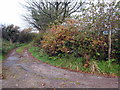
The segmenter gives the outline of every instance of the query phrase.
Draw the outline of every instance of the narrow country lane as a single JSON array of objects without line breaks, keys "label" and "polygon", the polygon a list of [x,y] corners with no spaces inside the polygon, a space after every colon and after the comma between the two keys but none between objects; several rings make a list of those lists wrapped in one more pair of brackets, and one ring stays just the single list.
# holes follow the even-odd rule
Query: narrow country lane
[{"label": "narrow country lane", "polygon": [[100,76],[96,76],[94,75],[81,73],[75,72],[70,71],[54,67],[47,64],[45,64],[42,62],[34,59],[29,53],[26,48],[26,50],[21,55],[16,53],[16,51],[15,50],[11,51],[11,52],[3,63],[2,67],[3,69],[3,73],[2,88],[118,88],[118,78],[108,78]]}]

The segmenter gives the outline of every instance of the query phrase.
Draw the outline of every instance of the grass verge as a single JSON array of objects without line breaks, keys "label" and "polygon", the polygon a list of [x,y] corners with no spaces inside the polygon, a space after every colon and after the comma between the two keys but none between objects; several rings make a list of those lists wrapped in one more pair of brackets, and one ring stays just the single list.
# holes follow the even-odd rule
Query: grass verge
[{"label": "grass verge", "polygon": [[16,51],[16,52],[20,54],[23,53],[25,48],[29,47],[29,44],[25,44],[22,46],[17,48]]},{"label": "grass verge", "polygon": [[81,71],[91,73],[95,73],[103,74],[113,76],[120,76],[118,73],[118,71],[119,65],[114,63],[114,64],[112,63],[111,62],[109,67],[108,65],[109,63],[106,61],[95,61],[94,59],[94,62],[96,62],[96,64],[99,70],[99,72],[96,70],[94,70],[94,72],[91,70],[91,68],[92,67],[94,66],[94,65],[91,60],[91,66],[91,67],[90,66],[89,68],[85,68],[83,64],[83,60],[84,60],[82,57],[78,58],[73,57],[72,55],[70,56],[68,57],[70,58],[61,57],[63,58],[57,57],[49,57],[46,53],[45,55],[44,51],[39,49],[39,47],[31,47],[30,46],[29,51],[33,56],[42,61],[46,63],[49,63],[51,65],[63,68],[65,68],[76,71]]},{"label": "grass verge", "polygon": [[2,54],[0,54],[0,63],[2,60]]}]

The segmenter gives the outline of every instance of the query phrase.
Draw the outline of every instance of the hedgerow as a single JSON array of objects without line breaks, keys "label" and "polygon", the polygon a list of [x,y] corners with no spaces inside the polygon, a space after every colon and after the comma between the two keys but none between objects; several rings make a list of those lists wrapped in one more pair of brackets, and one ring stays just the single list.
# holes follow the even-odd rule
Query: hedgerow
[{"label": "hedgerow", "polygon": [[72,25],[71,23],[66,25],[55,25],[50,28],[46,35],[43,36],[43,40],[41,42],[41,48],[44,49],[47,54],[51,56],[60,56],[62,54],[74,54],[75,57],[83,57],[84,55],[84,54],[88,53],[92,58],[97,57],[97,59],[103,59],[103,58],[100,57],[104,57],[104,59],[107,57],[107,48],[108,48],[107,44],[107,40],[105,35],[101,35],[100,37],[96,34],[92,32],[86,30],[86,31],[79,30],[79,27],[75,26],[73,22],[72,21]]}]

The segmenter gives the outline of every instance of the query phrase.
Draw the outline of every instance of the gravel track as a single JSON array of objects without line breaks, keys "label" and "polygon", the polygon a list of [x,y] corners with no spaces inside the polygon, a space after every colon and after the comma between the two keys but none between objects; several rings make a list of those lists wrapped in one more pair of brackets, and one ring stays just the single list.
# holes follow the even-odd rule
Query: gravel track
[{"label": "gravel track", "polygon": [[98,76],[90,74],[84,73],[74,72],[67,70],[62,69],[55,67],[49,65],[37,60],[31,56],[27,50],[27,49],[23,52],[25,53],[20,54],[16,53],[16,50],[11,51],[9,55],[7,56],[6,60],[4,60],[2,67],[4,68],[2,69],[3,73],[2,87],[5,88],[118,88],[118,78],[109,78],[101,76]]}]

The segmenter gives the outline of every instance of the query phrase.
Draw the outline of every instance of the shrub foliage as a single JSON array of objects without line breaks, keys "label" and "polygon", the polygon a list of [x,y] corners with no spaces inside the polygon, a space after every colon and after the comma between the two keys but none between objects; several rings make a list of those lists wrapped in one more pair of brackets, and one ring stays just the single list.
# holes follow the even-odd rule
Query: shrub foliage
[{"label": "shrub foliage", "polygon": [[104,57],[104,60],[107,56],[107,48],[108,50],[107,40],[105,35],[101,35],[100,37],[96,34],[92,32],[89,31],[89,32],[79,30],[79,27],[77,27],[72,24],[72,25],[69,24],[65,26],[63,25],[55,25],[51,27],[51,28],[46,35],[43,36],[43,40],[41,42],[42,46],[41,44],[42,49],[44,49],[46,53],[50,55],[50,56],[54,56],[58,55],[59,56],[61,54],[74,54],[74,56],[79,57],[83,57],[85,53],[88,53],[92,58],[95,57],[103,59],[102,57]]}]

